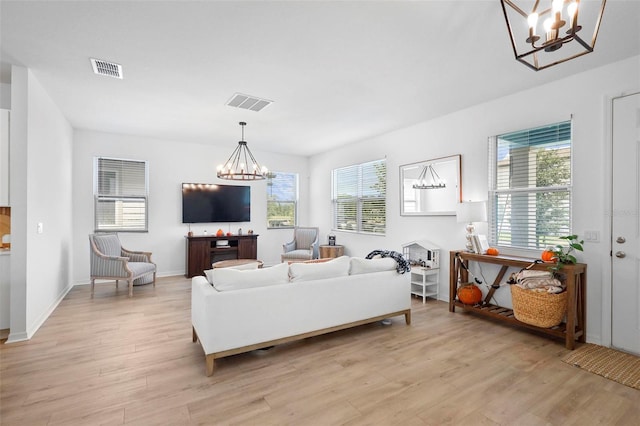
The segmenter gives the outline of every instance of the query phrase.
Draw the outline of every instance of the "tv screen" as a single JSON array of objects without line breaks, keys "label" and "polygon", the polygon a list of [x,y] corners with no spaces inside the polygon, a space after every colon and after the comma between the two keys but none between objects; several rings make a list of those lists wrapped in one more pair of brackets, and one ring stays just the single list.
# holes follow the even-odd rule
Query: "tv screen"
[{"label": "tv screen", "polygon": [[204,184],[182,183],[182,223],[189,223],[237,222],[250,222],[250,186],[243,186]]}]

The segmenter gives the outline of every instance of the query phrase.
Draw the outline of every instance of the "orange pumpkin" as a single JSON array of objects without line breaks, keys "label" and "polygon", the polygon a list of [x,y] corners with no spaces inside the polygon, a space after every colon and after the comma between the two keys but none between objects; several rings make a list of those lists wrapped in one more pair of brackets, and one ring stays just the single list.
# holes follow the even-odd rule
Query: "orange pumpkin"
[{"label": "orange pumpkin", "polygon": [[552,250],[546,249],[541,253],[541,260],[543,260],[545,262],[553,262],[557,261],[555,253]]},{"label": "orange pumpkin", "polygon": [[461,287],[457,290],[458,299],[464,304],[469,305],[474,305],[478,303],[482,300],[482,291],[476,285],[472,284],[468,284]]},{"label": "orange pumpkin", "polygon": [[499,251],[497,248],[493,247],[489,247],[486,252],[487,256],[488,255],[496,256],[499,255]]}]

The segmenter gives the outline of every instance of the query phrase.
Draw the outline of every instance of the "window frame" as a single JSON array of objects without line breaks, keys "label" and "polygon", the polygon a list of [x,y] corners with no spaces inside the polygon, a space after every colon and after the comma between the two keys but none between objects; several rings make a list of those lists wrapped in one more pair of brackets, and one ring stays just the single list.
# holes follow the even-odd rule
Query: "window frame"
[{"label": "window frame", "polygon": [[[128,159],[100,156],[94,157],[93,176],[94,214],[94,232],[120,232],[143,233],[148,232],[149,202],[149,162],[145,160]],[[137,201],[143,203],[144,213],[144,223],[142,227],[124,226],[122,222],[120,224],[108,225],[104,223],[104,216],[100,214],[100,204],[106,202],[134,202]],[[117,177],[117,170],[110,170],[101,166],[103,160],[107,161],[120,162],[122,166],[135,163],[140,164],[144,164],[144,193],[138,194],[121,194],[121,186],[122,180]],[[114,172],[117,186],[116,194],[101,194],[99,186],[100,184],[100,173]]]},{"label": "window frame", "polygon": [[[331,196],[332,206],[332,230],[367,235],[385,236],[387,223],[387,187],[388,175],[386,158],[375,160],[351,165],[337,168],[332,170],[331,175],[331,188],[332,192]],[[384,209],[384,222],[382,225],[382,232],[365,231],[363,212],[363,207],[366,202],[377,201],[381,201]],[[370,166],[374,169],[376,164],[380,164],[384,165],[384,186],[382,195],[375,197],[363,195],[365,190],[364,185],[370,179],[379,178],[375,175],[363,175],[363,168]],[[338,222],[339,218],[338,210],[340,201],[351,203],[355,203],[356,216],[355,217],[355,229],[341,228]],[[352,173],[356,173],[355,191],[356,195],[347,197],[348,196],[338,197],[339,175],[341,172]]]},{"label": "window frame", "polygon": [[[267,179],[267,189],[266,193],[267,201],[267,229],[292,229],[298,225],[298,215],[299,193],[299,174],[294,172],[287,172],[269,171]],[[294,198],[290,200],[270,200],[268,187],[269,181],[273,178],[269,177],[273,174],[280,175],[295,176],[295,187],[293,196]],[[293,224],[286,226],[271,226],[270,222],[269,209],[269,205],[274,203],[281,204],[293,204],[294,214],[294,219]]]},{"label": "window frame", "polygon": [[[488,225],[489,241],[491,245],[505,250],[531,252],[537,252],[550,245],[565,244],[563,240],[559,239],[560,236],[572,234],[573,224],[573,155],[574,136],[573,121],[570,119],[490,137],[488,141],[488,166],[489,170],[488,177]],[[530,147],[534,146],[555,145],[554,150],[562,150],[561,141],[568,141],[568,172],[569,176],[566,184],[556,184],[544,186],[533,186],[513,187],[498,189],[499,160],[498,155],[498,145],[500,137],[554,127],[568,126],[568,139],[560,139],[538,142],[527,145]],[[535,226],[535,231],[532,235],[529,229],[533,223],[524,222],[524,228],[519,230],[520,234],[527,237],[523,239],[524,244],[513,243],[513,236],[511,244],[506,244],[500,237],[499,197],[507,195],[509,197],[514,194],[535,197],[536,208],[534,216],[524,216],[520,219],[532,219]],[[555,233],[539,233],[538,223],[542,223],[544,216],[540,216],[540,212],[537,208],[538,201],[537,196],[544,193],[551,194],[566,193],[566,219],[560,218],[555,225],[560,230]],[[510,169],[508,177],[512,179],[513,175]],[[503,210],[503,219],[506,214],[506,206]],[[509,204],[511,210],[512,199]],[[509,229],[512,229],[510,220]],[[536,167],[536,179],[538,171]]]}]

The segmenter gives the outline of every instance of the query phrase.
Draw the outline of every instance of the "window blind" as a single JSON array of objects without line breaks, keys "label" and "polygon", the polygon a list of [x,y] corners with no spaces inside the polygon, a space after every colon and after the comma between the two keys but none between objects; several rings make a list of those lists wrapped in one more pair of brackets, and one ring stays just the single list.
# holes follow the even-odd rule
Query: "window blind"
[{"label": "window blind", "polygon": [[489,229],[491,244],[498,246],[541,250],[546,246],[561,243],[560,236],[570,234],[571,228],[571,122],[567,121],[542,127],[504,134],[489,139]]},{"label": "window blind", "polygon": [[268,228],[281,228],[292,227],[297,224],[298,177],[298,173],[273,172],[269,172],[267,179],[267,220]]},{"label": "window blind", "polygon": [[386,160],[378,160],[370,162],[334,169],[332,173],[333,187],[332,201],[333,205],[334,229],[364,233],[384,234],[386,229]]},{"label": "window blind", "polygon": [[95,231],[147,231],[148,171],[147,162],[131,160],[97,157],[94,164]]}]

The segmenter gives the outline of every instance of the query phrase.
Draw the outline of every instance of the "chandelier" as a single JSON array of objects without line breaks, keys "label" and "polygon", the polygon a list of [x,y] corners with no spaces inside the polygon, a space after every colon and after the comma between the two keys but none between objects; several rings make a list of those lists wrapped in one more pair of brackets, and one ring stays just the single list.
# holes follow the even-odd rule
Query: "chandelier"
[{"label": "chandelier", "polygon": [[[441,189],[446,188],[446,183],[437,173],[431,164],[424,166],[416,182],[411,186],[415,189]],[[427,180],[429,174],[429,183]]]},{"label": "chandelier", "polygon": [[[597,1],[563,0],[501,0],[502,7],[504,14],[515,57],[519,61],[534,70],[538,71],[583,55],[593,52],[606,2],[606,0]],[[542,22],[541,28],[537,27],[539,22]]]},{"label": "chandelier", "polygon": [[247,143],[244,139],[244,126],[246,126],[246,122],[238,122],[242,129],[242,134],[241,141],[238,142],[238,145],[229,158],[224,164],[217,167],[217,177],[222,179],[231,180],[260,180],[265,179],[268,171],[266,167],[261,167],[249,149]]}]

